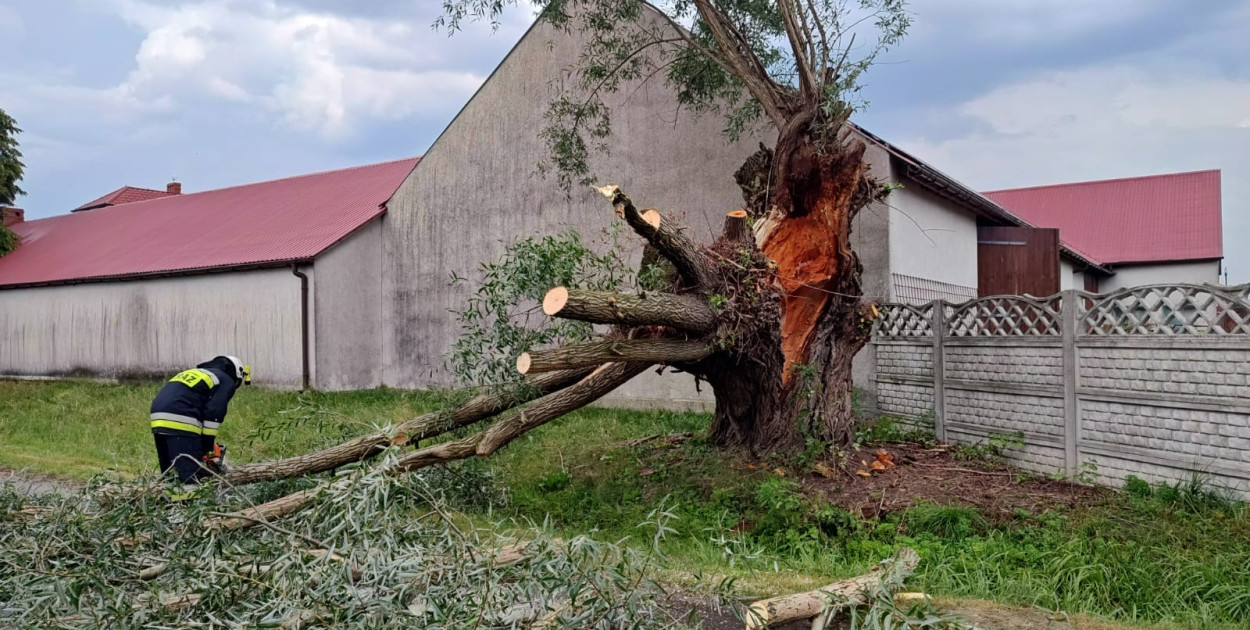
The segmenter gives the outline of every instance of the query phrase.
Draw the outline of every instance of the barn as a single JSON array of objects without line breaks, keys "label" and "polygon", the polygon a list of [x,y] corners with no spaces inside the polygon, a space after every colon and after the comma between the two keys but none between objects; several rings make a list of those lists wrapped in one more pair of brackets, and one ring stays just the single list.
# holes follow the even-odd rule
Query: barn
[{"label": "barn", "polygon": [[258,382],[278,387],[356,388],[379,382],[380,324],[376,309],[361,306],[379,301],[380,220],[387,200],[419,160],[415,158],[189,194],[173,189],[153,195],[118,190],[65,215],[25,222],[19,213],[6,213],[6,222],[23,240],[20,248],[0,260],[0,374],[41,376],[75,374],[102,376],[166,374],[226,352],[249,359]]}]

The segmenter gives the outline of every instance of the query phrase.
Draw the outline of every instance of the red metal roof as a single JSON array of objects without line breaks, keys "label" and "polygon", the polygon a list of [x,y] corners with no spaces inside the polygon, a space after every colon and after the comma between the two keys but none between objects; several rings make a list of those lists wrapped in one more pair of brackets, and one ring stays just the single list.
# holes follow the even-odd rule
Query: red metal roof
[{"label": "red metal roof", "polygon": [[127,186],[122,187],[99,198],[82,205],[72,211],[75,212],[107,206],[120,205],[163,197],[170,194],[165,191]]},{"label": "red metal roof", "polygon": [[313,258],[377,215],[420,158],[396,161],[196,193],[177,195],[20,223],[11,227],[23,239],[19,249],[0,259],[0,286],[42,284],[287,262]]},{"label": "red metal roof", "polygon": [[1220,170],[1182,173],[993,191],[984,195],[1037,227],[1058,228],[1062,239],[1074,249],[1084,252],[1099,262],[1107,264],[1213,259],[1222,257],[1222,232]]}]

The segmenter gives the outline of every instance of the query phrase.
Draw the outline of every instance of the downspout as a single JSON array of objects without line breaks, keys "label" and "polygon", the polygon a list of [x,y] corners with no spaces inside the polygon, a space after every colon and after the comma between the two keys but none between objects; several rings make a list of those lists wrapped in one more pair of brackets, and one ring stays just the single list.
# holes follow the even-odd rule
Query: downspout
[{"label": "downspout", "polygon": [[308,275],[298,270],[298,263],[292,263],[291,268],[293,274],[300,279],[301,287],[301,340],[302,362],[302,391],[308,391],[310,387],[311,376],[310,367],[309,320],[309,292]]}]

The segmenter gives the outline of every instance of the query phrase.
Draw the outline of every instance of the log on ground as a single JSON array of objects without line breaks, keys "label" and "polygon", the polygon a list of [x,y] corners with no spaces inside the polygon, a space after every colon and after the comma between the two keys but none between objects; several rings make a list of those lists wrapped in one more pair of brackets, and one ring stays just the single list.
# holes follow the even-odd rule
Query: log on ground
[{"label": "log on ground", "polygon": [[899,550],[888,564],[865,575],[836,582],[816,590],[762,600],[753,603],[748,610],[746,630],[758,630],[802,619],[811,619],[823,613],[828,617],[843,608],[863,602],[863,594],[878,583],[887,573],[892,578],[891,582],[901,584],[902,580],[914,571],[919,562],[919,556],[910,547]]}]

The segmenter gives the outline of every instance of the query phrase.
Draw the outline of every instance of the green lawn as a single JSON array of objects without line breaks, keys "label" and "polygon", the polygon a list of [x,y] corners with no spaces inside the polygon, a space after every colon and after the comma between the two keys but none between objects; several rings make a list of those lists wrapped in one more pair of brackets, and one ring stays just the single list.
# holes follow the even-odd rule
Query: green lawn
[{"label": "green lawn", "polygon": [[[763,594],[794,591],[860,572],[903,545],[917,548],[924,560],[915,585],[937,596],[982,598],[1010,604],[1076,612],[1157,628],[1246,628],[1250,619],[1250,510],[1209,495],[1200,488],[1151,488],[1140,484],[1100,505],[1061,513],[1021,514],[994,525],[965,507],[922,506],[880,520],[865,521],[797,492],[792,473],[778,478],[769,464],[746,468],[741,457],[709,447],[698,437],[709,421],[705,414],[585,409],[526,435],[490,459],[464,461],[443,476],[451,503],[480,525],[523,528],[546,517],[562,533],[598,532],[604,538],[647,536],[636,526],[661,504],[678,515],[677,532],[666,540],[671,580],[693,582],[699,572],[733,576],[745,589]],[[77,382],[35,383],[0,381],[0,465],[80,480],[107,467],[130,474],[155,468],[145,415],[156,384],[103,385]],[[438,395],[384,390],[309,396],[245,388],[233,403],[221,436],[238,462],[298,453],[435,407]],[[660,439],[636,448],[621,442],[651,434],[694,433],[695,437],[666,447]]]}]

